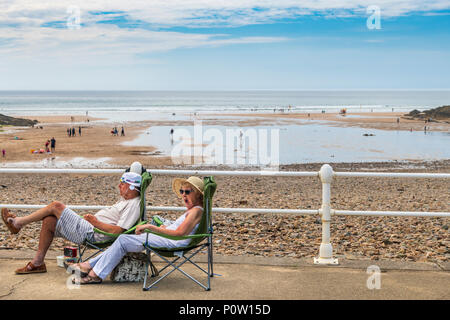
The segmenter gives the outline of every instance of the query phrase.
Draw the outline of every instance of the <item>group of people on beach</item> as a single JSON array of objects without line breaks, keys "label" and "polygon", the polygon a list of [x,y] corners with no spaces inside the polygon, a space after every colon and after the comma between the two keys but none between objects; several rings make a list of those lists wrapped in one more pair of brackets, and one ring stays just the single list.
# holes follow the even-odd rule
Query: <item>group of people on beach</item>
[{"label": "group of people on beach", "polygon": [[[111,135],[116,136],[118,136],[118,131],[117,127],[113,127],[115,128],[112,128],[111,133]],[[125,131],[123,125],[121,128],[121,136],[125,136]]]},{"label": "group of people on beach", "polygon": [[56,140],[53,136],[52,138],[47,140],[45,143],[45,152],[48,153],[54,153],[55,151],[56,144]]},{"label": "group of people on beach", "polygon": [[[75,137],[76,135],[76,131],[75,127],[72,127],[67,129],[67,133],[68,137]],[[78,127],[78,133],[80,137],[82,133],[82,131],[81,126]]]},{"label": "group of people on beach", "polygon": [[152,233],[146,234],[149,231],[171,236],[184,236],[194,234],[199,226],[203,212],[203,196],[204,184],[201,178],[192,176],[187,179],[179,178],[174,179],[172,183],[172,190],[181,199],[186,211],[177,220],[159,227],[149,223],[136,226],[135,234],[121,234],[133,226],[139,219],[140,213],[140,198],[142,175],[145,170],[139,162],[134,162],[128,170],[122,174],[118,186],[120,198],[114,205],[99,211],[94,215],[90,214],[80,216],[61,202],[56,201],[26,216],[18,217],[10,212],[7,208],[2,208],[1,213],[3,222],[12,234],[17,234],[27,225],[34,222],[42,222],[38,249],[33,259],[22,268],[16,270],[15,274],[31,274],[48,272],[44,260],[54,237],[62,237],[76,244],[82,244],[87,240],[92,242],[105,240],[107,236],[94,232],[94,227],[104,232],[120,235],[107,250],[85,262],[70,264],[70,269],[81,274],[80,284],[98,284],[102,282],[128,252],[140,252],[144,250],[144,242],[153,247],[179,248],[188,245],[190,239],[182,240],[172,240]]}]

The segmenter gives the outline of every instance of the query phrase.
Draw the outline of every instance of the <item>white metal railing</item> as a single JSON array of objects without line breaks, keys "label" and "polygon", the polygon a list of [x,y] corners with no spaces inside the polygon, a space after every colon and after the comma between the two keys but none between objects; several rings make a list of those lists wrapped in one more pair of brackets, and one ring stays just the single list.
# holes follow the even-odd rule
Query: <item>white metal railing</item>
[{"label": "white metal railing", "polygon": [[[225,171],[203,170],[171,170],[159,169],[149,170],[152,174],[171,175],[228,176],[272,176],[295,177],[319,177],[322,183],[322,205],[320,209],[314,210],[288,209],[246,208],[222,208],[214,207],[212,212],[221,213],[260,213],[283,214],[310,215],[320,214],[322,222],[322,241],[319,251],[319,257],[314,259],[314,264],[338,264],[338,260],[333,258],[332,249],[332,245],[330,241],[330,232],[331,216],[336,215],[392,216],[429,217],[450,217],[450,212],[414,212],[392,211],[359,211],[339,210],[331,209],[331,184],[334,177],[373,177],[408,178],[431,178],[446,179],[450,178],[450,174],[444,173],[390,173],[368,172],[334,172],[330,165],[324,164],[318,172],[268,171]],[[59,174],[63,173],[74,174],[119,174],[123,173],[124,169],[49,169],[27,168],[0,168],[0,173],[40,173]],[[33,210],[45,207],[45,205],[34,205],[0,204],[0,208],[5,207],[13,209],[31,209]],[[184,211],[185,207],[147,206],[147,210],[152,211]],[[108,206],[67,205],[67,207],[77,210],[99,210]]]}]

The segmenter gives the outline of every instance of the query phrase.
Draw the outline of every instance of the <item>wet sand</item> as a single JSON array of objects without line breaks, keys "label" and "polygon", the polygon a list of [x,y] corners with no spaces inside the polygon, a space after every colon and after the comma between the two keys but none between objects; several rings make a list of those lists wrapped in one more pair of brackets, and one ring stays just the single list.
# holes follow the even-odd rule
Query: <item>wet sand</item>
[{"label": "wet sand", "polygon": [[305,113],[277,112],[279,113],[235,114],[227,114],[227,116],[239,118],[248,118],[258,122],[258,118],[273,121],[285,121],[306,120],[327,125],[336,126],[359,127],[364,128],[386,130],[404,130],[423,131],[426,125],[428,130],[433,131],[450,131],[450,119],[447,121],[426,122],[421,120],[413,120],[406,117],[404,113],[392,112],[366,112],[360,113],[352,112],[348,112],[344,115],[337,113]]},{"label": "wet sand", "polygon": [[[151,146],[123,146],[122,142],[131,141],[152,126],[163,125],[193,125],[193,121],[180,121],[176,123],[168,121],[151,121],[129,122],[125,124],[125,136],[120,136],[120,127],[118,127],[119,136],[113,136],[110,132],[114,124],[96,120],[102,120],[90,118],[91,122],[86,122],[86,116],[73,116],[74,122],[71,122],[71,115],[65,116],[28,116],[23,118],[41,121],[35,128],[20,128],[2,127],[3,132],[0,136],[0,147],[6,149],[6,157],[0,160],[4,162],[43,161],[43,159],[56,157],[62,161],[77,157],[92,159],[101,158],[111,158],[110,163],[114,165],[126,165],[134,161],[140,161],[148,166],[157,166],[172,165],[171,157],[150,156],[156,149]],[[286,113],[230,114],[219,115],[209,114],[202,114],[197,118],[202,120],[204,125],[222,125],[247,127],[261,125],[279,125],[295,123],[301,125],[307,123],[318,123],[330,126],[360,127],[387,130],[405,130],[424,131],[424,121],[404,119],[401,113],[371,113],[354,113],[343,116],[336,113],[303,113]],[[32,154],[30,150],[45,148],[45,142],[53,137],[56,139],[56,149],[54,154]],[[428,131],[450,131],[450,124],[443,121],[426,123]],[[66,129],[72,126],[76,129],[76,137],[68,137]],[[78,136],[78,126],[82,126],[82,136]],[[398,124],[396,118],[400,119]]]}]

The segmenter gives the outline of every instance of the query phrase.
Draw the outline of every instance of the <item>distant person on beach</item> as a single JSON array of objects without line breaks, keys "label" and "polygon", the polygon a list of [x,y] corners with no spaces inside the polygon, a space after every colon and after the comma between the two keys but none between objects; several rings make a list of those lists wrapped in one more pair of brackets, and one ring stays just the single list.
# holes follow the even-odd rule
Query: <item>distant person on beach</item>
[{"label": "distant person on beach", "polygon": [[125,133],[123,125],[121,128],[121,136],[125,136]]},{"label": "distant person on beach", "polygon": [[62,237],[74,243],[79,244],[83,243],[86,239],[90,241],[106,241],[108,237],[98,233],[94,233],[94,228],[110,233],[119,234],[132,227],[139,217],[140,213],[140,188],[142,179],[141,175],[134,172],[126,172],[121,176],[119,186],[120,200],[112,206],[98,211],[95,215],[87,214],[82,217],[77,214],[62,203],[57,201],[53,202],[49,205],[36,211],[29,215],[22,217],[17,217],[9,212],[7,208],[2,208],[1,212],[2,216],[2,220],[12,234],[17,234],[25,226],[33,222],[42,221],[38,250],[34,258],[25,267],[15,270],[16,274],[21,274],[42,273],[47,271],[44,261],[46,253],[52,242],[54,237]]},{"label": "distant person on beach", "polygon": [[45,148],[46,152],[49,152],[49,148],[50,140],[47,140],[45,144]]},{"label": "distant person on beach", "polygon": [[72,136],[75,137],[76,136],[75,129],[73,126],[72,131]]},{"label": "distant person on beach", "polygon": [[68,128],[67,131],[68,137],[71,137],[71,132],[72,132],[70,128]]},{"label": "distant person on beach", "polygon": [[2,149],[2,157],[5,158],[6,154],[6,150],[4,149]]},{"label": "distant person on beach", "polygon": [[175,178],[172,183],[172,189],[182,201],[183,205],[186,206],[186,212],[168,226],[164,225],[160,227],[150,224],[139,225],[136,229],[135,234],[131,235],[122,235],[105,251],[88,261],[72,265],[71,269],[75,271],[79,271],[82,276],[80,280],[80,284],[98,284],[102,282],[120,262],[123,256],[129,252],[140,252],[145,249],[143,245],[146,241],[148,235],[148,244],[153,247],[177,248],[189,245],[190,239],[184,240],[172,240],[153,234],[148,234],[144,231],[147,229],[151,231],[173,236],[182,236],[194,234],[200,223],[203,212],[203,195],[204,185],[203,180],[198,177],[192,176],[187,179]]},{"label": "distant person on beach", "polygon": [[81,126],[79,126],[78,131],[79,132],[79,136],[81,136]]},{"label": "distant person on beach", "polygon": [[54,153],[55,151],[55,149],[56,141],[54,137],[52,137],[51,142],[51,152]]}]

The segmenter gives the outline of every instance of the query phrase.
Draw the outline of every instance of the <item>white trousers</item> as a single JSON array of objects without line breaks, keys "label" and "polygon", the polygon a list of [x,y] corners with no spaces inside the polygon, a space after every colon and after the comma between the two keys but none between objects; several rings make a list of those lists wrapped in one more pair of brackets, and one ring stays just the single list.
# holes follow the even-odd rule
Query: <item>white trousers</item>
[{"label": "white trousers", "polygon": [[120,235],[108,249],[102,253],[88,261],[96,275],[103,279],[105,279],[120,262],[123,257],[129,252],[140,252],[145,249],[143,245],[146,240],[146,233],[139,235]]},{"label": "white trousers", "polygon": [[[144,245],[147,238],[147,232],[140,235],[120,235],[109,248],[97,256],[88,261],[96,275],[103,279],[105,279],[120,262],[123,257],[129,252],[140,252],[145,250]],[[148,234],[148,242],[150,246],[155,247],[172,248],[186,246],[191,239],[174,241],[152,234]]]}]

